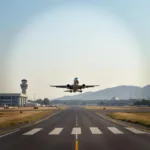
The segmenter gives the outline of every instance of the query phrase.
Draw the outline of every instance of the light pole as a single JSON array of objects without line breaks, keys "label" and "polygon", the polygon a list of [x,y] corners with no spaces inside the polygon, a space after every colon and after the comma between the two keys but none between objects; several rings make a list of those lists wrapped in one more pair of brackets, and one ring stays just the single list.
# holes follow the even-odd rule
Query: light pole
[{"label": "light pole", "polygon": [[35,92],[34,94],[34,102],[35,100]]}]

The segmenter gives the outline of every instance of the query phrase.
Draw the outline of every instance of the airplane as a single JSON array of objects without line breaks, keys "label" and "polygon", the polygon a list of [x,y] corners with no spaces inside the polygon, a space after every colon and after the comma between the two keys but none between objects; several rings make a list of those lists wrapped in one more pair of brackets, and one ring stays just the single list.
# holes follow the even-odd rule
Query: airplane
[{"label": "airplane", "polygon": [[73,84],[61,85],[49,85],[52,87],[60,88],[64,88],[69,89],[63,92],[71,92],[69,93],[75,92],[73,93],[78,92],[82,92],[82,89],[89,88],[97,86],[100,86],[98,85],[84,85],[86,84],[79,85],[79,81],[77,77],[75,78],[74,79]]}]

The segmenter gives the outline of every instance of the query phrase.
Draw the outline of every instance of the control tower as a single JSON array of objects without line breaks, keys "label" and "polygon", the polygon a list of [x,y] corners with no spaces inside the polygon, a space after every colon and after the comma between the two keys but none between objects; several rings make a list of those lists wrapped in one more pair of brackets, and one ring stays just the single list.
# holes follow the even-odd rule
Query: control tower
[{"label": "control tower", "polygon": [[20,85],[22,90],[22,94],[26,94],[26,91],[28,87],[27,81],[28,80],[24,79],[20,81],[22,81],[22,83]]}]

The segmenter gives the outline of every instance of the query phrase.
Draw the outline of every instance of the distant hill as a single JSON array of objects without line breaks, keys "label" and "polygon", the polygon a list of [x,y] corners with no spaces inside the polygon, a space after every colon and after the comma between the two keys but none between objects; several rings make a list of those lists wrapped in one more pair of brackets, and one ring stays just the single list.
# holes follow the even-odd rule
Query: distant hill
[{"label": "distant hill", "polygon": [[130,86],[122,85],[124,86],[120,86],[109,88],[108,88],[94,92],[88,92],[76,95],[70,96],[65,96],[60,98],[54,99],[57,100],[100,100],[109,99],[109,100],[113,97],[119,97],[119,99],[127,100],[131,98],[134,99],[144,99],[142,98],[148,99],[149,96],[150,98],[150,85],[149,85],[142,87],[134,86]]}]

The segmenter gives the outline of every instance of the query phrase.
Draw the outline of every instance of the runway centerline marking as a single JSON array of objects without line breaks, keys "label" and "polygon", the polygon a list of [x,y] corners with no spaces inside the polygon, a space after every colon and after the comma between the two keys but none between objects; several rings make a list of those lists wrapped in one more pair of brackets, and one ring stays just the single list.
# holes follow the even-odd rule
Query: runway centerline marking
[{"label": "runway centerline marking", "polygon": [[77,127],[75,127],[72,129],[72,133],[70,134],[81,134],[81,128]]},{"label": "runway centerline marking", "polygon": [[24,135],[32,135],[38,132],[44,128],[36,128],[31,130],[30,131],[23,134]]},{"label": "runway centerline marking", "polygon": [[[78,150],[79,149],[78,142],[78,134],[81,134],[81,128],[76,128],[78,127],[74,128],[73,127],[72,133],[73,135],[75,130],[75,150]],[[76,118],[76,127],[78,125],[77,122],[77,115]]]},{"label": "runway centerline marking", "polygon": [[115,127],[108,127],[109,130],[115,134],[125,134],[123,132],[119,130]]},{"label": "runway centerline marking", "polygon": [[78,138],[78,133],[76,132],[75,137],[76,141]]},{"label": "runway centerline marking", "polygon": [[141,131],[136,129],[132,127],[125,127],[126,129],[134,133],[139,134],[144,134],[148,132]]},{"label": "runway centerline marking", "polygon": [[76,115],[76,126],[78,126],[78,119]]},{"label": "runway centerline marking", "polygon": [[49,135],[56,135],[60,134],[60,132],[64,129],[62,128],[55,128],[54,130],[49,133]]},{"label": "runway centerline marking", "polygon": [[102,134],[102,132],[96,127],[90,127],[90,129],[93,135],[94,134]]},{"label": "runway centerline marking", "polygon": [[78,150],[79,148],[78,143],[78,139],[76,139],[75,142],[75,150]]}]

